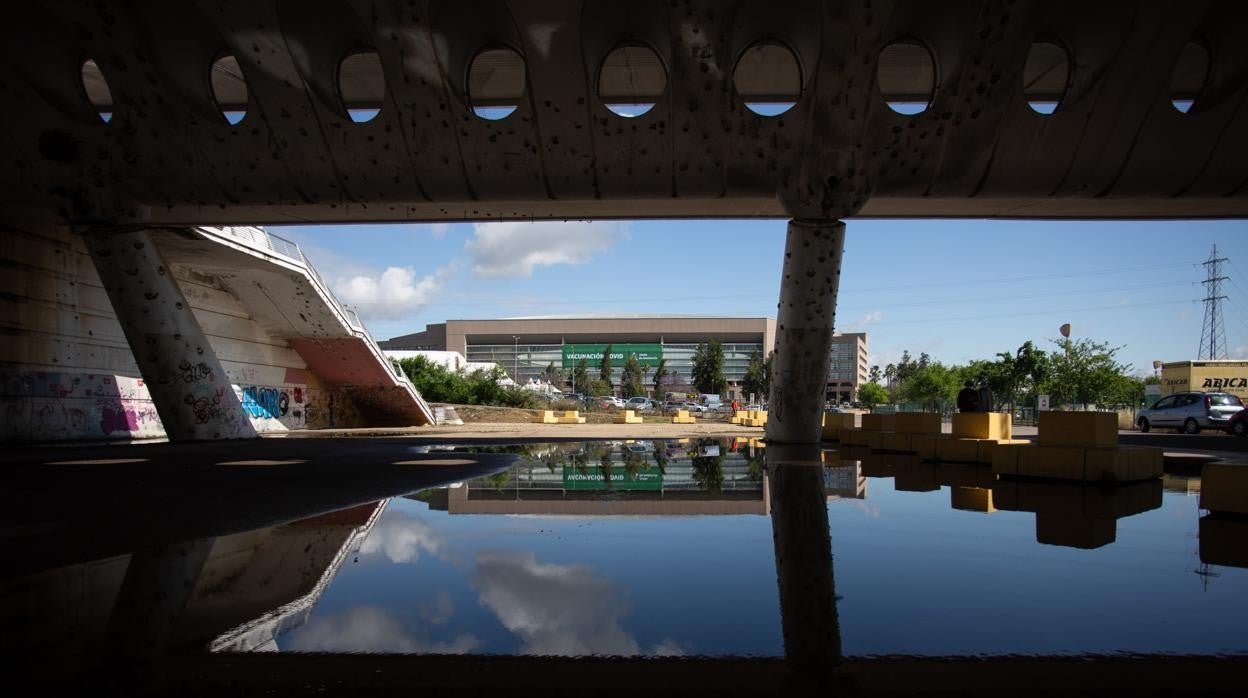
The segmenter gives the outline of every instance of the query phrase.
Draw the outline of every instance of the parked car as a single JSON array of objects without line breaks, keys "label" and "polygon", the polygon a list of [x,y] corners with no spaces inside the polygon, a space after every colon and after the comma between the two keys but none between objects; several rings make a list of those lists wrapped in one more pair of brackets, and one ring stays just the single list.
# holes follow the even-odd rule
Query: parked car
[{"label": "parked car", "polygon": [[706,406],[696,403],[684,403],[677,409],[683,409],[688,411],[691,413],[704,413],[709,411]]},{"label": "parked car", "polygon": [[677,411],[675,410],[685,409],[685,403],[681,402],[670,401],[663,403],[663,410],[668,412]]},{"label": "parked car", "polygon": [[1244,437],[1248,437],[1248,410],[1242,410],[1233,414],[1227,425],[1228,433],[1237,436]]},{"label": "parked car", "polygon": [[657,403],[651,398],[637,396],[628,399],[624,405],[626,409],[632,409],[636,411],[649,411],[655,409]]},{"label": "parked car", "polygon": [[599,403],[602,408],[622,408],[625,406],[625,402],[620,398],[613,396],[602,396],[594,398],[600,401]]},{"label": "parked car", "polygon": [[1227,393],[1186,392],[1167,396],[1141,412],[1137,418],[1137,425],[1141,432],[1147,432],[1154,428],[1172,428],[1188,434],[1197,434],[1203,429],[1227,430],[1233,415],[1244,410],[1244,405],[1238,396]]}]

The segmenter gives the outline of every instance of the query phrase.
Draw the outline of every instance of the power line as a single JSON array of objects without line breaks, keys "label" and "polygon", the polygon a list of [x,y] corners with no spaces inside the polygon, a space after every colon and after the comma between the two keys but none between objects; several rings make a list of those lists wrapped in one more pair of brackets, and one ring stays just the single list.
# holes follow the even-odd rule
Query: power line
[{"label": "power line", "polygon": [[1142,303],[1129,303],[1090,307],[1084,307],[1028,312],[1013,312],[994,314],[952,317],[938,318],[926,318],[914,320],[882,321],[870,323],[872,326],[881,325],[923,324],[945,322],[949,323],[965,321],[1066,314],[1098,311],[1186,304],[1193,302],[1188,300],[1179,300]]}]

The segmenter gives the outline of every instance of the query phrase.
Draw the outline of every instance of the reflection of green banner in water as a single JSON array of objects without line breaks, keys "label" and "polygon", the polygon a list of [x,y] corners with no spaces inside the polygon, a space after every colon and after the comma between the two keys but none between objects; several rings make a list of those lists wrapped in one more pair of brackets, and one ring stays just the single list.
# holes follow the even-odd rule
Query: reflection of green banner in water
[{"label": "reflection of green banner in water", "polygon": [[[650,366],[657,366],[662,356],[662,346],[658,344],[632,343],[612,344],[611,366],[623,366],[629,354],[635,355],[641,365]],[[565,344],[562,348],[562,364],[564,368],[574,368],[579,361],[584,359],[590,367],[597,367],[601,363],[607,344]]]},{"label": "reflection of green banner in water", "polygon": [[647,467],[631,472],[626,471],[621,465],[610,469],[611,483],[607,484],[602,467],[591,467],[583,472],[574,466],[567,465],[563,466],[563,485],[565,490],[604,490],[608,489],[625,491],[636,490],[658,491],[663,487],[663,473],[658,468]]}]

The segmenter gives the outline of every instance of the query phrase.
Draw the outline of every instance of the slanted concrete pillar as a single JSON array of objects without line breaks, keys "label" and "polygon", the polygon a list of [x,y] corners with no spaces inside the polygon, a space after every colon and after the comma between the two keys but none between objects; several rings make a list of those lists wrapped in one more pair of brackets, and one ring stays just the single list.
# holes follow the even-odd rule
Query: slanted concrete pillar
[{"label": "slanted concrete pillar", "polygon": [[777,444],[766,448],[767,489],[770,498],[774,548],[786,664],[797,685],[821,684],[828,681],[842,661],[842,649],[835,589],[830,533],[819,444],[791,445]]},{"label": "slanted concrete pillar", "polygon": [[819,443],[821,439],[821,424],[843,248],[845,225],[839,221],[791,220],[788,226],[777,320],[771,391],[766,436],[768,443]]},{"label": "slanted concrete pillar", "polygon": [[128,341],[168,437],[172,441],[255,438],[257,434],[233,390],[222,367],[177,283],[146,230],[118,232],[98,230],[85,235],[88,250]]}]

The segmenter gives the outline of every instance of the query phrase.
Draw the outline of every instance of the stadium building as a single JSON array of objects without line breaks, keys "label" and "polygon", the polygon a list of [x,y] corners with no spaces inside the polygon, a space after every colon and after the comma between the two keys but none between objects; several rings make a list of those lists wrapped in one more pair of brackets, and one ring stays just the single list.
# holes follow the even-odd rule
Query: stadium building
[{"label": "stadium building", "polygon": [[[731,397],[742,397],[740,385],[752,355],[767,355],[774,349],[776,324],[774,318],[758,317],[747,318],[655,315],[643,316],[536,317],[484,320],[454,320],[428,325],[424,331],[397,337],[380,343],[384,350],[452,351],[463,355],[470,362],[490,362],[500,364],[519,384],[543,375],[551,363],[569,377],[578,361],[586,358],[592,377],[597,377],[603,351],[610,345],[612,350],[612,383],[618,386],[625,358],[635,354],[649,376],[662,359],[668,372],[680,378],[667,390],[688,391],[694,354],[699,344],[713,339],[721,342],[724,354],[724,371]],[[868,379],[867,337],[865,333],[836,334],[829,357],[828,399],[836,402],[854,400],[858,387]]]}]

